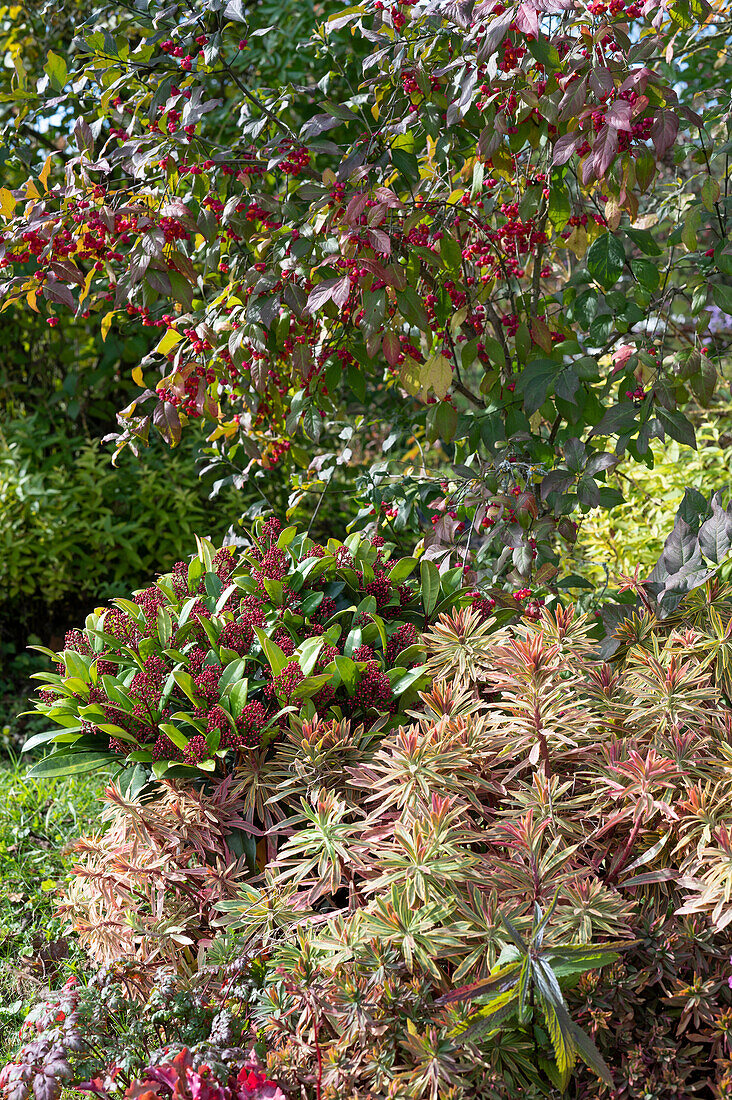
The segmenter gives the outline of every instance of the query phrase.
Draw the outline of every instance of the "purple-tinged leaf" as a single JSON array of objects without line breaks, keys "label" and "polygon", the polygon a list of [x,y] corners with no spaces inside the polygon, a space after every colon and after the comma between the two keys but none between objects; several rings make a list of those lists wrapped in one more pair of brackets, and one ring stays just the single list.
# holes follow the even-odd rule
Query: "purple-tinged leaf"
[{"label": "purple-tinged leaf", "polygon": [[306,306],[306,311],[312,314],[317,310],[323,307],[328,301],[332,299],[335,288],[342,280],[337,278],[332,278],[317,284],[309,294]]},{"label": "purple-tinged leaf", "polygon": [[176,446],[181,440],[181,425],[180,418],[177,408],[169,402],[161,401],[156,405],[153,415],[153,423],[165,440],[171,446]]},{"label": "purple-tinged leaf", "polygon": [[348,300],[350,292],[351,281],[349,276],[343,276],[337,283],[333,290],[332,297],[333,302],[337,305],[339,309],[343,308]]},{"label": "purple-tinged leaf", "polygon": [[556,141],[554,145],[552,162],[553,166],[559,166],[565,164],[571,157],[575,153],[576,149],[583,139],[583,135],[578,131],[574,131],[563,135]]},{"label": "purple-tinged leaf", "polygon": [[607,125],[617,130],[629,131],[632,130],[632,117],[633,109],[631,104],[627,101],[618,99],[611,104],[606,113],[605,118]]},{"label": "purple-tinged leaf", "polygon": [[729,554],[732,543],[732,515],[723,509],[717,495],[711,500],[712,516],[703,523],[699,531],[699,544],[704,557],[715,564],[721,564]]},{"label": "purple-tinged leaf", "polygon": [[675,142],[679,127],[679,118],[674,112],[666,108],[658,108],[656,112],[650,135],[652,140],[657,157],[661,158]]},{"label": "purple-tinged leaf", "polygon": [[341,123],[341,120],[327,113],[322,113],[314,116],[302,125],[299,136],[303,140],[317,136],[335,127]]}]

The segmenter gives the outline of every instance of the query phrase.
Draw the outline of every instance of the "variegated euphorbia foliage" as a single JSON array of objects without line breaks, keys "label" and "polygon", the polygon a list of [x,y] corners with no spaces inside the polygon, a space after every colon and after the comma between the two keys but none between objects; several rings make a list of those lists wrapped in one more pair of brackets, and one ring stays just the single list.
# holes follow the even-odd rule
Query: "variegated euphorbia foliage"
[{"label": "variegated euphorbia foliage", "polygon": [[568,609],[491,635],[472,608],[445,614],[425,637],[434,683],[418,722],[390,734],[353,764],[360,733],[323,725],[286,750],[282,765],[299,759],[297,783],[284,790],[281,765],[272,781],[270,800],[293,809],[295,832],[285,840],[263,883],[244,887],[240,898],[219,905],[244,954],[267,957],[271,968],[265,999],[271,1018],[255,995],[257,1017],[294,1081],[312,1082],[322,1054],[321,1081],[336,1096],[347,1084],[353,1094],[463,1097],[558,1096],[573,1074],[577,1097],[615,1096],[698,1088],[710,1078],[720,1090],[729,1075],[732,818],[729,768],[732,708],[715,681],[716,621],[730,612],[730,593],[709,589],[713,607],[705,619],[696,603],[690,609],[695,625],[664,626],[647,611],[641,636],[627,637],[622,659],[610,666],[597,660],[588,641],[588,621]]},{"label": "variegated euphorbia foliage", "polygon": [[[373,513],[397,531],[428,520],[428,503],[443,500],[428,531],[432,555],[447,553],[457,543],[525,579],[549,560],[555,531],[572,538],[566,514],[619,500],[603,478],[625,452],[647,456],[650,438],[669,436],[693,446],[693,428],[682,410],[691,398],[709,404],[715,390],[715,337],[706,338],[707,302],[732,312],[728,235],[724,4],[697,0],[460,2],[371,0],[331,14],[316,42],[323,78],[305,87],[261,88],[254,59],[262,54],[256,7],[233,0],[197,0],[191,4],[116,6],[85,25],[69,58],[52,52],[35,90],[19,67],[15,124],[63,122],[64,146],[36,165],[23,187],[1,190],[3,304],[24,303],[56,325],[66,312],[98,315],[100,325],[156,329],[153,352],[133,368],[140,395],[120,413],[119,444],[145,442],[152,424],[174,445],[185,421],[205,419],[214,451],[244,473],[251,464],[287,464],[301,490],[322,491],[331,476],[385,451],[397,461],[369,469],[360,488],[365,524]],[[461,465],[461,491],[432,479],[447,450]]]},{"label": "variegated euphorbia foliage", "polygon": [[[732,1072],[732,995],[728,981],[732,943],[732,708],[724,690],[731,649],[732,592],[712,578],[677,605],[672,621],[660,621],[648,605],[618,630],[619,649],[610,665],[599,660],[589,639],[591,620],[565,608],[499,630],[471,606],[443,613],[423,637],[432,684],[402,725],[378,736],[347,718],[316,717],[281,733],[267,754],[244,752],[212,803],[206,828],[187,818],[176,855],[175,882],[166,883],[158,858],[145,865],[141,828],[154,837],[156,858],[174,841],[175,792],[141,808],[112,795],[113,851],[101,839],[81,843],[81,866],[66,909],[93,950],[109,960],[118,934],[120,954],[144,964],[149,978],[162,963],[193,966],[191,946],[211,937],[212,924],[226,928],[209,946],[200,978],[248,1015],[269,1053],[271,1074],[294,1096],[503,1098],[559,1096],[570,1080],[578,1097],[693,1095],[704,1086],[720,1097]],[[232,835],[266,833],[251,862],[236,858]],[[197,874],[205,926],[195,920]],[[197,804],[194,792],[180,796],[180,812]],[[106,899],[107,926],[96,927]]]}]

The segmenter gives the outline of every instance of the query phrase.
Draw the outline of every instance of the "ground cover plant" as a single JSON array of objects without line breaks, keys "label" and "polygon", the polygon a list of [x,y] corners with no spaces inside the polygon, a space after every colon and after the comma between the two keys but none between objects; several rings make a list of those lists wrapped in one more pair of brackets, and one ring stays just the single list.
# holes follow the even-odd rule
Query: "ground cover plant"
[{"label": "ground cover plant", "polygon": [[66,968],[83,964],[84,954],[66,933],[66,921],[57,914],[58,892],[64,885],[75,859],[66,849],[69,840],[91,827],[97,813],[101,785],[87,780],[33,780],[26,778],[27,765],[16,757],[7,757],[0,768],[0,875],[2,882],[0,917],[0,986],[3,1002],[0,1017],[0,1049],[12,1048],[24,1011],[42,989],[58,983]]}]

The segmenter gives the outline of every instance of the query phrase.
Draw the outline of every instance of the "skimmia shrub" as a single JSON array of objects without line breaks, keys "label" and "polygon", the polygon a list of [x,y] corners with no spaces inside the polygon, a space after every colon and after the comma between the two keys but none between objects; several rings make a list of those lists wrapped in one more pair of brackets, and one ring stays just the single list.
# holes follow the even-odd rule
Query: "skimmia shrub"
[{"label": "skimmia shrub", "polygon": [[52,742],[55,750],[34,768],[34,774],[64,774],[114,764],[126,767],[137,789],[150,777],[191,778],[229,769],[253,752],[259,753],[286,730],[318,717],[348,718],[371,729],[389,728],[426,683],[419,632],[435,612],[463,599],[461,568],[440,573],[432,562],[422,563],[418,579],[412,579],[417,559],[390,560],[380,538],[366,540],[354,534],[344,544],[332,538],[325,547],[272,519],[258,523],[249,549],[240,555],[199,539],[199,553],[190,564],[181,562],[151,586],[87,617],[85,629],[69,631],[64,651],[52,655],[59,671],[39,674],[43,687],[36,708],[57,726],[31,739],[27,747]]},{"label": "skimmia shrub", "polygon": [[[732,1032],[730,867],[732,863],[732,709],[715,678],[714,661],[682,614],[696,615],[693,595],[678,607],[679,620],[625,646],[611,666],[596,657],[591,620],[564,609],[489,634],[472,608],[445,615],[425,637],[431,672],[444,674],[422,698],[423,713],[414,723],[388,733],[344,773],[324,766],[301,782],[301,803],[261,881],[244,884],[239,897],[218,903],[232,940],[211,945],[209,962],[229,960],[239,950],[241,975],[251,974],[254,957],[267,976],[241,988],[284,1087],[314,1096],[482,1097],[559,1096],[572,1076],[577,1097],[725,1095],[732,1077]],[[272,801],[292,810],[294,789],[272,794]],[[321,729],[320,740],[345,736]],[[301,752],[293,743],[290,769]]]}]

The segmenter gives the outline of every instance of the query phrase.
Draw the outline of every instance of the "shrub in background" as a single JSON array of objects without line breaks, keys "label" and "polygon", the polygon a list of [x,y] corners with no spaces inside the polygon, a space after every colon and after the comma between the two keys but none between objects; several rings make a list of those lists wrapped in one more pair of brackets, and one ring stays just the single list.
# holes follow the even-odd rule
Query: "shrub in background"
[{"label": "shrub in background", "polygon": [[605,565],[612,577],[632,572],[636,566],[651,566],[660,556],[666,536],[669,515],[674,513],[681,503],[688,485],[693,484],[705,494],[730,487],[729,441],[724,434],[729,425],[724,421],[705,424],[697,432],[698,450],[683,449],[674,439],[664,443],[654,440],[649,444],[653,457],[652,467],[628,460],[621,470],[608,475],[609,484],[621,488],[625,499],[608,513],[596,509],[581,518],[575,546],[565,562],[591,585],[601,585],[606,578]]},{"label": "shrub in background", "polygon": [[173,563],[195,530],[207,531],[221,539],[243,508],[233,487],[213,504],[197,475],[195,448],[187,443],[177,452],[165,456],[158,447],[149,453],[146,463],[124,462],[124,471],[114,469],[98,443],[59,431],[48,433],[45,421],[31,417],[3,425],[0,435],[0,629],[6,645],[25,646],[29,632],[48,640],[54,630],[62,632],[69,620],[84,614],[94,601],[125,593],[148,578],[161,563]]},{"label": "shrub in background", "polygon": [[269,743],[289,724],[296,728],[317,716],[348,717],[373,729],[388,727],[427,681],[422,667],[418,631],[436,610],[447,608],[462,597],[462,569],[439,573],[434,563],[422,563],[419,582],[410,579],[417,559],[388,560],[380,539],[366,540],[355,534],[344,543],[331,539],[325,548],[291,526],[283,531],[275,520],[258,523],[250,549],[237,558],[232,547],[215,548],[207,540],[199,540],[199,555],[188,565],[181,562],[151,586],[87,617],[85,630],[69,632],[63,652],[51,655],[59,664],[59,673],[37,673],[44,686],[36,709],[59,727],[31,739],[27,748],[53,741],[55,751],[35,766],[32,774],[64,774],[116,763],[129,765],[135,791],[150,777],[193,778],[219,771],[254,754],[260,760]]}]

